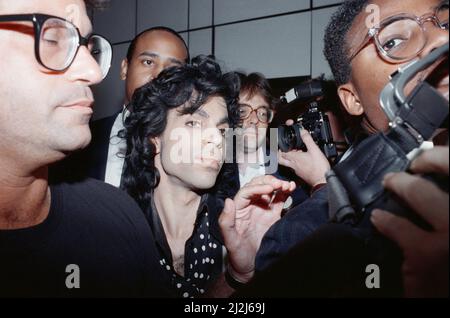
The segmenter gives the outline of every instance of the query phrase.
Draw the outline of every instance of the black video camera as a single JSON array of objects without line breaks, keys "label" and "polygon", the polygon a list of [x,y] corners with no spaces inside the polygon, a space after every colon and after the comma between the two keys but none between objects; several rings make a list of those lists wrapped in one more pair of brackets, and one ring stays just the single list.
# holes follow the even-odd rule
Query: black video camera
[{"label": "black video camera", "polygon": [[295,100],[307,100],[314,99],[309,105],[308,109],[305,113],[298,117],[295,124],[291,126],[283,125],[278,128],[278,144],[281,151],[286,152],[296,149],[307,150],[300,133],[301,129],[306,129],[311,135],[316,144],[320,147],[322,151],[328,159],[334,159],[337,155],[337,150],[333,138],[329,118],[324,112],[320,111],[318,100],[324,96],[322,83],[323,79],[319,78],[310,81],[288,91],[281,99],[284,103],[289,103]]}]

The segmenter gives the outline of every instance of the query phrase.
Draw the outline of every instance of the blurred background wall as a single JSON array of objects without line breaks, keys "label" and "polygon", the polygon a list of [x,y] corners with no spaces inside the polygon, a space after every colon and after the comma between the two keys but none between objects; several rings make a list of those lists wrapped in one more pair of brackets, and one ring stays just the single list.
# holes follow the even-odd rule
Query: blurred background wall
[{"label": "blurred background wall", "polygon": [[113,43],[114,55],[112,69],[104,82],[93,89],[96,99],[94,119],[99,119],[113,114],[121,108],[124,94],[124,84],[120,79],[120,64],[132,39],[143,30],[153,26],[163,25],[174,29],[182,35],[189,47],[191,56],[202,54],[213,54],[219,60],[225,71],[238,70],[249,72],[260,72],[270,79],[296,78],[315,77],[325,72],[326,78],[331,78],[331,74],[322,52],[324,28],[341,1],[331,0],[111,0],[111,6],[108,10],[91,12],[95,32],[105,36]]}]

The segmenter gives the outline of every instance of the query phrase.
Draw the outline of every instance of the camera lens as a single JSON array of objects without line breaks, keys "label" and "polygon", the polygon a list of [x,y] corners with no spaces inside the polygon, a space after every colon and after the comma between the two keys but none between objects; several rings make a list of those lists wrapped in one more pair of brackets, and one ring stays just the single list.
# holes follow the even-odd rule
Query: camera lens
[{"label": "camera lens", "polygon": [[295,149],[300,149],[304,146],[300,133],[301,126],[298,124],[296,124],[291,126],[283,125],[278,128],[278,143],[280,150],[284,152],[288,152]]}]

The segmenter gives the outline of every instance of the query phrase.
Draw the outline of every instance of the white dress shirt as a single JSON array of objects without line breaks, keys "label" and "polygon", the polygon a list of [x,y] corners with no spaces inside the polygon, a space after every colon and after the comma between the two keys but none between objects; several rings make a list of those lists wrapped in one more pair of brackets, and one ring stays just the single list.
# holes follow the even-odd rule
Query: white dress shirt
[{"label": "white dress shirt", "polygon": [[114,123],[111,131],[105,175],[105,182],[112,185],[116,187],[120,187],[121,180],[125,158],[126,152],[126,141],[118,136],[119,132],[124,129],[123,122],[128,115],[130,111],[126,110],[118,115]]}]

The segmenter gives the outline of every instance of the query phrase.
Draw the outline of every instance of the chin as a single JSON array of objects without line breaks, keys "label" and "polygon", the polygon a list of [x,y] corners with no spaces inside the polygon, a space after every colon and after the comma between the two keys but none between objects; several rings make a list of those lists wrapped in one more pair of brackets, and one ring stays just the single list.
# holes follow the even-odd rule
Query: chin
[{"label": "chin", "polygon": [[245,147],[244,150],[246,154],[254,153],[259,149],[254,146],[251,147]]},{"label": "chin", "polygon": [[194,189],[199,190],[207,190],[213,188],[216,182],[217,176],[217,172],[199,171],[198,172],[195,176],[195,178],[192,178],[191,182],[190,182],[193,186]]},{"label": "chin", "polygon": [[92,137],[89,129],[88,128],[86,132],[71,135],[71,137],[67,136],[67,138],[61,138],[62,136],[59,138],[58,147],[62,152],[67,153],[75,152],[81,150],[85,148],[90,144],[91,140]]}]

